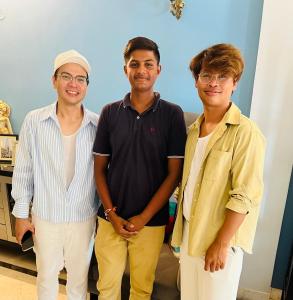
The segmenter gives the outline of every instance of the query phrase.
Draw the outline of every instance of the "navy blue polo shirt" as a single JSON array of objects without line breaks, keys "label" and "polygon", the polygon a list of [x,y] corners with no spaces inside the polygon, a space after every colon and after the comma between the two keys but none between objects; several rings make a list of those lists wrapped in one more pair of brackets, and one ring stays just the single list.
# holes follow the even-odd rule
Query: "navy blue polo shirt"
[{"label": "navy blue polo shirt", "polygon": [[[113,205],[117,207],[117,214],[123,218],[128,219],[142,212],[167,176],[168,172],[168,158],[183,158],[186,138],[186,129],[182,110],[179,106],[161,99],[159,94],[155,92],[155,100],[153,105],[147,110],[140,114],[133,108],[130,102],[130,94],[127,94],[124,99],[107,105],[103,109],[99,119],[96,137],[93,149],[95,155],[109,156],[109,165],[107,171],[107,180]],[[148,226],[154,226],[165,225],[168,221],[169,213],[167,204],[149,221]],[[101,206],[98,213],[99,216],[104,218],[103,207]]]}]

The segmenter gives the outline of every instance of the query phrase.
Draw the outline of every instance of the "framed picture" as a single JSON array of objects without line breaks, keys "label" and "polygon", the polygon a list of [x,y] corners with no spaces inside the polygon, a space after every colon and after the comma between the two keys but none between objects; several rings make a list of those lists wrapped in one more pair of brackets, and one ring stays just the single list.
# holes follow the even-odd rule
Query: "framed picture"
[{"label": "framed picture", "polygon": [[18,135],[2,134],[0,134],[0,163],[3,164],[13,164],[13,163],[15,159],[16,144],[17,144]]}]

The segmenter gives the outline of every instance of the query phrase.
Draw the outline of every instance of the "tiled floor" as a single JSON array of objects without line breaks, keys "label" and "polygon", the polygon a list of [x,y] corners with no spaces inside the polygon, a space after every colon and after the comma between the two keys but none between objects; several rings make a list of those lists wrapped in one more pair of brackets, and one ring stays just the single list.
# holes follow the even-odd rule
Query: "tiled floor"
[{"label": "tiled floor", "polygon": [[[0,289],[1,291],[0,296],[0,300],[30,300],[37,299],[36,288],[35,281],[36,283],[36,277],[13,270],[2,267],[0,267]],[[65,287],[62,285],[60,285],[58,300],[66,300],[65,291]]]}]

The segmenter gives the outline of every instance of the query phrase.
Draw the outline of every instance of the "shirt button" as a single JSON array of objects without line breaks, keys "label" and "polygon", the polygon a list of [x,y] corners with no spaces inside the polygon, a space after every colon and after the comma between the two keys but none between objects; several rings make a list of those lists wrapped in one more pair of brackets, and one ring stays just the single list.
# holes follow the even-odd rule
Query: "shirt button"
[{"label": "shirt button", "polygon": [[137,119],[140,119],[140,116],[137,116]]}]

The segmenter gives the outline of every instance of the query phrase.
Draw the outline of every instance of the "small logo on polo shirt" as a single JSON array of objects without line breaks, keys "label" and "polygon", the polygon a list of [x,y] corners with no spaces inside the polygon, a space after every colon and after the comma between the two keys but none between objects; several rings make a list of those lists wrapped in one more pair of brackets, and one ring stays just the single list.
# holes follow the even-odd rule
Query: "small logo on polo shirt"
[{"label": "small logo on polo shirt", "polygon": [[150,127],[150,131],[153,135],[156,131],[157,130],[153,127]]}]

